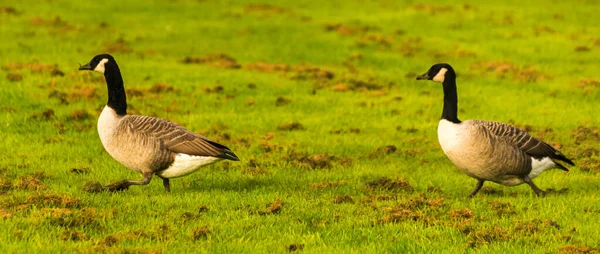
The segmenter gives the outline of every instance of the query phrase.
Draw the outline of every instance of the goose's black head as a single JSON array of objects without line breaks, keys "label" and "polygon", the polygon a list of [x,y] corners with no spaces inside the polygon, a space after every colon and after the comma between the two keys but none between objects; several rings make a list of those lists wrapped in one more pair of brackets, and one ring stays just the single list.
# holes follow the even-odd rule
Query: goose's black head
[{"label": "goose's black head", "polygon": [[456,74],[453,69],[449,64],[445,63],[439,63],[434,65],[424,74],[416,77],[417,80],[431,80],[435,82],[443,83],[446,80],[450,79],[454,79],[456,78]]},{"label": "goose's black head", "polygon": [[101,73],[105,73],[106,67],[107,66],[112,65],[116,66],[116,63],[114,59],[111,55],[107,54],[99,54],[92,58],[92,60],[88,63],[79,67],[79,70],[91,70],[96,71]]}]

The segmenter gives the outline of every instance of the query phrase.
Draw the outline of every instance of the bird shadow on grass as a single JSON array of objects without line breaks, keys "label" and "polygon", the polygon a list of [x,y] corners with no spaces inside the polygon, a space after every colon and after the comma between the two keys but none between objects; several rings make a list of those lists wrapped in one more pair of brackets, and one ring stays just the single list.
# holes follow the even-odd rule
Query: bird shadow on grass
[{"label": "bird shadow on grass", "polygon": [[194,192],[202,192],[219,190],[226,191],[251,191],[256,189],[273,187],[277,185],[281,185],[281,183],[275,182],[275,179],[265,178],[251,178],[247,179],[237,179],[233,181],[226,182],[222,181],[212,182],[208,179],[195,181],[189,184],[189,186],[183,188],[185,191]]}]

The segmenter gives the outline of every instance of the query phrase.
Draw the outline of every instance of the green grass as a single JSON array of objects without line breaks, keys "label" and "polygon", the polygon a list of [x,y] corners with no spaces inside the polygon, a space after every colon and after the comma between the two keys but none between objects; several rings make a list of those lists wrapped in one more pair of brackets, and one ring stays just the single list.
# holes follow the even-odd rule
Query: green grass
[{"label": "green grass", "polygon": [[[0,247],[3,252],[156,252],[179,253],[284,252],[294,250],[310,253],[423,252],[546,253],[551,252],[600,251],[599,126],[600,86],[597,62],[600,56],[599,4],[594,1],[497,1],[493,3],[439,1],[417,4],[407,1],[157,1],[135,4],[124,1],[24,1],[0,3],[0,151]],[[106,100],[106,87],[101,74],[77,71],[78,63],[85,63],[98,53],[110,52],[118,61],[125,80],[131,112],[169,119],[230,147],[242,162],[218,163],[186,177],[172,180],[172,193],[165,193],[159,180],[118,193],[89,194],[82,189],[87,182],[108,182],[142,177],[113,160],[103,149],[96,131],[96,120]],[[490,183],[473,199],[465,198],[477,182],[457,170],[445,156],[437,143],[436,128],[442,107],[442,91],[439,84],[414,80],[436,62],[449,62],[457,70],[461,119],[483,119],[514,123],[558,147],[578,164],[568,173],[553,169],[534,179],[538,186],[558,190],[543,198],[537,198],[528,186],[506,187]],[[202,57],[213,54],[227,54],[242,67],[236,70],[214,64],[183,64],[185,57]],[[290,71],[253,70],[255,63],[287,64]],[[299,122],[305,129],[286,131],[277,126]],[[376,149],[390,145],[397,149],[387,154]],[[340,91],[367,83],[371,87]],[[279,97],[290,103],[276,106]],[[169,88],[162,92],[152,92],[152,88]],[[369,187],[378,180],[384,187]],[[284,202],[280,208],[268,204]]]}]

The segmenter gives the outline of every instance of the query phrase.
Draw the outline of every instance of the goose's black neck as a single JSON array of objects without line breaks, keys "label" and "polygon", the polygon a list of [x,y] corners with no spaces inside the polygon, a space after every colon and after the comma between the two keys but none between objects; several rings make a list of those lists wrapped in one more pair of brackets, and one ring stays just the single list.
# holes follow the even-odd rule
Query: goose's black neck
[{"label": "goose's black neck", "polygon": [[457,94],[456,81],[454,77],[450,78],[446,78],[443,83],[444,99],[444,103],[442,115],[442,119],[445,119],[454,123],[461,123],[457,116],[458,106],[458,98]]},{"label": "goose's black neck", "polygon": [[127,115],[127,108],[126,97],[123,80],[118,66],[114,61],[106,63],[104,75],[106,80],[108,91],[108,99],[107,106],[111,107],[119,115]]}]

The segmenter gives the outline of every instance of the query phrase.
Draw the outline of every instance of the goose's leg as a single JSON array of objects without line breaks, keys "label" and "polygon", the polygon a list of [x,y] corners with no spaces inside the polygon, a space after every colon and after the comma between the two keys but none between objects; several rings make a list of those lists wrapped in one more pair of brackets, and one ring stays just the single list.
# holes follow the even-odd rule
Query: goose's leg
[{"label": "goose's leg", "polygon": [[469,198],[471,198],[477,194],[478,192],[482,187],[485,181],[486,180],[478,180],[478,181],[474,189],[470,195],[469,194]]},{"label": "goose's leg", "polygon": [[112,191],[119,191],[128,189],[130,185],[145,185],[149,183],[152,178],[153,174],[154,173],[151,172],[147,173],[143,173],[143,179],[141,180],[123,180],[104,186],[107,190]]},{"label": "goose's leg", "polygon": [[168,178],[161,178],[163,179],[163,183],[165,190],[165,192],[170,192],[170,182]]},{"label": "goose's leg", "polygon": [[529,185],[533,190],[536,194],[538,196],[544,196],[545,192],[537,187],[529,177],[527,175],[523,177],[523,181]]}]

